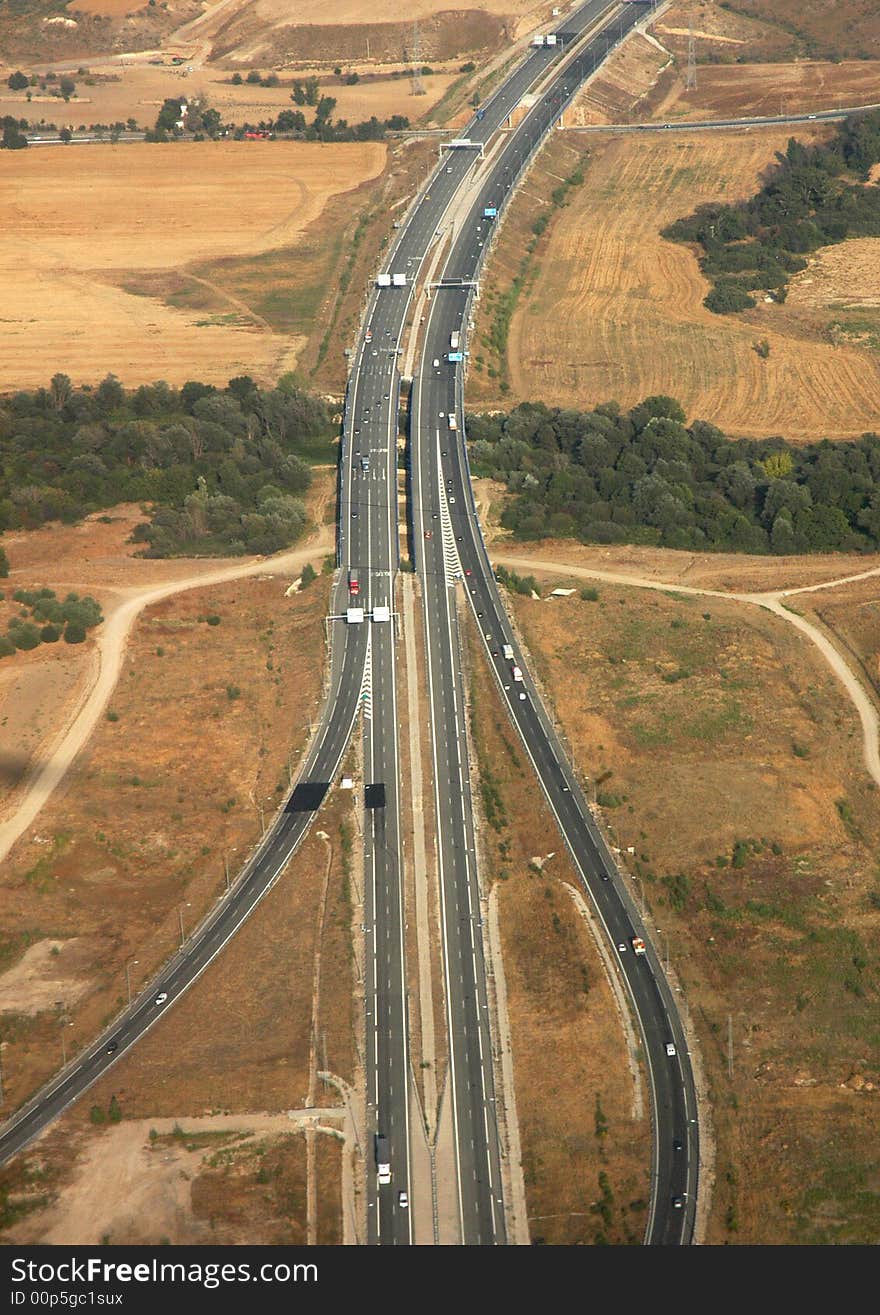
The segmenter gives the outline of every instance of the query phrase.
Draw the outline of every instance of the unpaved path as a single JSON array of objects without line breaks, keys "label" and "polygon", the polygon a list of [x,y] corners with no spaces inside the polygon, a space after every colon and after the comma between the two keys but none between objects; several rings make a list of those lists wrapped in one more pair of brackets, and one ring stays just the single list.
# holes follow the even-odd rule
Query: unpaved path
[{"label": "unpaved path", "polygon": [[0,862],[4,861],[14,844],[32,823],[66,774],[91,735],[112,694],[121,671],[129,635],[137,618],[144,608],[185,590],[216,585],[251,576],[297,573],[316,556],[334,550],[334,530],[332,526],[322,526],[305,545],[275,556],[187,575],[159,585],[111,589],[118,598],[105,609],[106,619],[98,636],[89,680],[66,722],[40,757],[40,763],[30,778],[20,799],[9,816],[0,823]]},{"label": "unpaved path", "polygon": [[792,595],[833,588],[880,575],[880,567],[816,584],[782,590],[752,593],[733,592],[683,585],[676,582],[652,579],[626,573],[589,568],[531,557],[521,557],[493,548],[493,559],[506,566],[528,571],[541,570],[557,575],[563,573],[577,578],[594,579],[620,585],[693,595],[716,597],[763,607],[797,628],[815,644],[851,698],[861,721],[863,733],[863,754],[866,767],[873,780],[880,786],[880,722],[875,705],[841,653],[817,626],[787,607],[784,600]]}]

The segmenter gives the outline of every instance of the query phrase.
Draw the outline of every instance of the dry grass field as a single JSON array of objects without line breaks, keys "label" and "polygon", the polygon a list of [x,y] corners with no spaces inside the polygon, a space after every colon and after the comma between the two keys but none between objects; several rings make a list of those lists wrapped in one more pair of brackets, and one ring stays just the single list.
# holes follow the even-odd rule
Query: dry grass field
[{"label": "dry grass field", "polygon": [[[224,861],[233,875],[260,832],[259,805],[270,818],[302,751],[320,694],[327,577],[290,600],[268,566],[265,577],[181,594],[145,611],[132,636],[112,707],[70,775],[3,867],[0,985],[6,1101],[13,1107],[89,1039],[116,1013],[126,999],[126,963],[134,992],[146,983],[203,913],[224,890]],[[350,1083],[356,1081],[349,879],[354,831],[350,796],[333,797],[286,875],[217,962],[151,1034],[69,1113],[37,1151],[20,1157],[0,1174],[0,1228],[7,1240],[157,1242],[304,1241],[304,1194],[289,1177],[283,1156],[267,1179],[259,1168],[302,1140],[280,1132],[288,1111],[308,1103],[315,1067],[326,1067]],[[225,1111],[239,1117],[241,1129],[257,1123],[258,1144],[236,1148],[241,1133],[187,1137],[186,1151],[227,1149],[218,1158],[166,1154],[145,1135],[151,1119],[185,1122]],[[318,1145],[318,1241],[340,1241],[339,1152]],[[102,1153],[94,1109],[106,1112],[113,1096],[121,1111],[119,1162]],[[335,1107],[339,1095],[317,1083],[311,1104]],[[279,1117],[261,1127],[263,1110]]]},{"label": "dry grass field", "polygon": [[0,389],[41,385],[58,369],[78,382],[98,382],[109,370],[129,385],[162,378],[175,385],[192,378],[220,384],[243,372],[267,382],[295,365],[300,341],[281,338],[247,304],[227,296],[206,316],[125,290],[141,276],[177,273],[193,262],[231,255],[260,256],[277,248],[294,247],[332,199],[381,174],[387,152],[382,144],[222,143],[135,147],[94,146],[85,150],[23,151],[6,161],[7,187],[0,202],[0,273],[6,290],[0,351]]},{"label": "dry grass field", "polygon": [[[778,617],[724,600],[691,598],[600,583],[596,601],[515,599],[515,613],[582,772],[593,780],[607,827],[638,881],[635,894],[647,900],[661,955],[667,953],[684,993],[707,1077],[718,1164],[707,1241],[746,1244],[875,1241],[879,1224],[876,1187],[879,1177],[877,1092],[880,1088],[877,931],[880,830],[875,795],[863,771],[858,727],[852,707],[816,651]],[[563,564],[544,581],[566,583]],[[684,554],[667,554],[673,573]]]},{"label": "dry grass field", "polygon": [[[880,63],[875,60],[851,60],[838,63],[816,61],[699,67],[697,88],[685,90],[683,70],[680,66],[673,91],[657,109],[655,117],[663,120],[682,121],[721,117],[754,117],[804,113],[880,103]],[[791,131],[798,136],[803,129],[796,124]]]},{"label": "dry grass field", "polygon": [[[760,304],[749,315],[721,317],[701,305],[708,286],[690,249],[662,239],[660,229],[704,202],[745,197],[757,190],[762,172],[788,140],[787,131],[731,134],[637,135],[585,145],[582,137],[557,138],[543,157],[508,218],[493,259],[480,312],[474,370],[469,379],[469,401],[476,406],[537,399],[552,405],[584,407],[612,399],[627,407],[654,393],[678,397],[690,419],[709,420],[734,436],[782,435],[793,440],[851,437],[876,427],[880,358],[867,347],[831,343],[785,308]],[[523,269],[523,250],[536,217],[549,212],[542,201],[580,162],[585,166],[586,183],[569,191],[568,204],[554,212],[529,264],[509,330],[507,360],[510,388],[506,397],[480,367],[497,307],[496,298]],[[766,360],[754,348],[765,338],[770,346]]]}]

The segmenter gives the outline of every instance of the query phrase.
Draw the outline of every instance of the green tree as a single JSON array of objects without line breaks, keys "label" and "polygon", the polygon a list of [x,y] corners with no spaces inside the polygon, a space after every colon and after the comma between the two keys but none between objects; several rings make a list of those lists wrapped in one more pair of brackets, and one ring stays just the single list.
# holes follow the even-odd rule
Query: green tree
[{"label": "green tree", "polygon": [[16,71],[9,76],[7,80],[7,84],[12,91],[25,90],[29,85],[29,80],[27,76],[20,71]]}]

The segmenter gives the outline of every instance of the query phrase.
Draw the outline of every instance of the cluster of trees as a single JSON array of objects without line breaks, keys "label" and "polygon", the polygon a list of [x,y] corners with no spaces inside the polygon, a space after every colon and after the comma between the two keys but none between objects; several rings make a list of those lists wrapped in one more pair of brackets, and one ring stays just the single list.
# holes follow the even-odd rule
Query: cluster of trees
[{"label": "cluster of trees", "polygon": [[10,115],[0,117],[0,149],[21,149],[27,147],[28,141],[22,130],[28,127],[27,119],[19,120]]},{"label": "cluster of trees", "polygon": [[64,641],[71,644],[84,642],[88,631],[102,622],[103,618],[99,603],[90,596],[81,597],[71,591],[63,601],[58,599],[54,591],[48,588],[33,590],[17,589],[11,598],[19,604],[19,610],[8,622],[6,635],[0,635],[0,657],[11,656],[17,650],[31,650],[43,643],[54,643],[63,637]]},{"label": "cluster of trees", "polygon": [[[67,101],[76,94],[76,85],[74,79],[66,74],[58,74],[52,71],[39,75],[34,74],[29,76],[18,70],[7,77],[7,84],[10,89],[16,91],[22,90],[29,92],[31,88],[38,88]],[[87,70],[79,69],[80,76]]]},{"label": "cluster of trees", "polygon": [[763,289],[779,301],[784,300],[790,275],[805,267],[804,255],[826,245],[840,242],[851,236],[880,236],[880,189],[864,185],[872,166],[880,160],[880,111],[847,120],[834,138],[824,145],[807,146],[790,138],[785,155],[777,154],[777,166],[763,188],[752,198],[736,205],[712,204],[700,207],[694,214],[674,222],[662,232],[667,239],[701,246],[700,267],[714,285],[704,301],[707,308],[722,314],[755,306],[751,292]]},{"label": "cluster of trees", "polygon": [[519,538],[570,537],[586,542],[655,544],[672,548],[785,554],[827,551],[876,551],[880,546],[880,436],[870,433],[851,443],[822,442],[796,447],[779,440],[731,440],[713,425],[698,420],[686,426],[684,411],[674,399],[658,395],[625,412],[614,402],[585,413],[524,403],[508,414],[470,415],[466,423],[474,472],[503,481],[516,496],[506,508],[501,522]]},{"label": "cluster of trees", "polygon": [[288,376],[272,389],[260,389],[248,375],[231,380],[225,390],[193,381],[176,390],[162,381],[127,392],[111,374],[96,388],[74,388],[67,377],[58,373],[47,388],[0,397],[0,528],[33,528],[49,520],[76,521],[86,514],[126,501],[149,505],[152,518],[135,529],[135,540],[144,544],[146,556],[269,553],[294,543],[308,523],[301,497],[311,483],[307,449],[335,431],[324,402],[298,389]]},{"label": "cluster of trees", "polygon": [[241,140],[249,131],[274,135],[278,133],[306,141],[382,141],[388,131],[401,131],[409,127],[409,119],[397,114],[385,120],[379,120],[375,117],[350,125],[347,120],[333,121],[332,117],[336,104],[335,98],[325,96],[316,101],[314,119],[308,123],[302,110],[281,110],[275,119],[262,120],[257,124],[246,123],[240,126],[222,121],[219,111],[210,107],[204,99],[169,98],[164,101],[153,129],[147,132],[146,139],[152,142],[164,142],[192,134],[198,139],[228,137]]}]

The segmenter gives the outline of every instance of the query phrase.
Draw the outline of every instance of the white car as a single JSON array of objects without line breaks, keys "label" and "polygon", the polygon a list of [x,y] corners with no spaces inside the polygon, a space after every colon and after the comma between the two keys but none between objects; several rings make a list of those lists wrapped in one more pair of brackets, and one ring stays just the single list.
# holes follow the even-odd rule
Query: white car
[{"label": "white car", "polygon": [[526,693],[521,691],[519,694],[519,699],[522,700],[526,700]]},{"label": "white car", "polygon": [[668,1042],[665,1047],[667,1056],[672,1057],[676,1056],[676,1049],[674,1043]]},{"label": "white car", "polygon": [[627,946],[625,942],[620,942],[617,947],[619,952],[623,953],[627,951]]},{"label": "white car", "polygon": [[440,363],[439,358],[434,358],[433,363],[433,367],[435,368],[439,367]]},{"label": "white car", "polygon": [[168,996],[167,992],[162,992],[157,995],[154,1001],[154,1005],[161,1005],[167,1000]]},{"label": "white car", "polygon": [[401,1190],[398,1194],[398,1204],[401,1209],[408,1209],[408,1196],[406,1191]]}]

